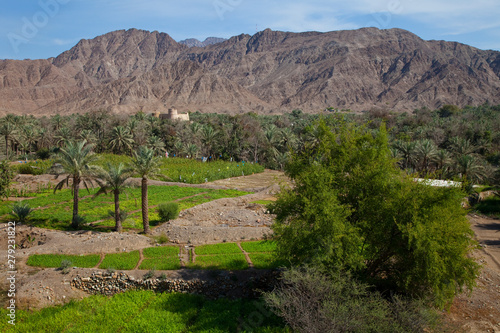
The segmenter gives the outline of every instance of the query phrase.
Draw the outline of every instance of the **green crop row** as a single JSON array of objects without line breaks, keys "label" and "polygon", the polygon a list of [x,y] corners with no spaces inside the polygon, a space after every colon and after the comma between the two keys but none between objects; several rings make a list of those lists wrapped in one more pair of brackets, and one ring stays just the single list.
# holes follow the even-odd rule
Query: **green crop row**
[{"label": "green crop row", "polygon": [[[198,246],[195,249],[196,257],[194,263],[191,255],[187,267],[194,269],[214,269],[239,270],[248,268],[248,264],[244,255],[236,243],[222,243]],[[171,270],[180,269],[179,248],[176,246],[163,246],[143,249],[143,255],[144,259],[139,268],[140,269]],[[247,242],[241,243],[242,248],[247,252],[255,268],[266,269],[286,266],[286,262],[278,261],[275,258],[275,243],[267,241],[257,241],[255,242]],[[99,255],[81,256],[53,255],[33,255],[29,257],[27,264],[32,266],[47,267],[60,267],[62,260],[70,260],[74,266],[83,267],[94,267],[99,261]],[[140,259],[139,251],[131,251],[133,252],[106,254],[104,259],[99,268],[104,269],[131,270],[136,267]]]},{"label": "green crop row", "polygon": [[44,254],[37,255],[36,254],[29,257],[27,261],[27,265],[32,266],[41,267],[45,267],[54,268],[61,267],[62,262],[66,260],[71,262],[71,266],[82,268],[90,268],[95,267],[98,263],[100,259],[100,255],[66,255]]}]

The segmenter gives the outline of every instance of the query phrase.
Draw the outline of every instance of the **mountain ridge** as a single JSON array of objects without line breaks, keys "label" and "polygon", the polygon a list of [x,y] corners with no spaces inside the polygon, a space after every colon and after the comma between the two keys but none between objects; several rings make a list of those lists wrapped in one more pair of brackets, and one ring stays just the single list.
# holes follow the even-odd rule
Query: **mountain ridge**
[{"label": "mountain ridge", "polygon": [[292,33],[267,29],[253,35],[243,34],[200,47],[187,45],[174,40],[166,33],[134,29],[114,31],[91,39],[83,39],[70,49],[53,58],[33,60],[0,60],[0,114],[10,113],[39,115],[83,112],[104,108],[117,112],[132,113],[141,108],[153,112],[174,105],[181,111],[240,113],[244,112],[279,113],[299,109],[309,112],[318,112],[330,107],[360,111],[376,108],[389,108],[398,111],[407,111],[422,107],[436,108],[445,104],[476,105],[485,103],[500,104],[500,52],[480,50],[464,44],[442,41],[426,41],[406,30],[392,29],[363,28],[357,30]]}]

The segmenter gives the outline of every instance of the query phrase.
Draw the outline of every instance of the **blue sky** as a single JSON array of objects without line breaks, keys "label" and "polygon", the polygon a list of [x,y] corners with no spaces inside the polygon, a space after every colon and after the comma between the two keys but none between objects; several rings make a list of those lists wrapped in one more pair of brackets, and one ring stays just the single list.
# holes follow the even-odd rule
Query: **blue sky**
[{"label": "blue sky", "polygon": [[482,49],[500,50],[500,0],[494,0],[383,0],[313,0],[309,1],[241,0],[133,0],[3,0],[0,15],[0,59],[37,59],[55,56],[75,45],[81,38],[90,39],[114,30],[134,28],[169,33],[176,41],[192,37],[202,40],[211,36],[226,38],[243,33],[251,34],[269,28],[276,30],[299,32],[304,31],[327,31],[368,27],[377,27],[383,29],[396,27],[408,30],[425,39],[456,41]]}]

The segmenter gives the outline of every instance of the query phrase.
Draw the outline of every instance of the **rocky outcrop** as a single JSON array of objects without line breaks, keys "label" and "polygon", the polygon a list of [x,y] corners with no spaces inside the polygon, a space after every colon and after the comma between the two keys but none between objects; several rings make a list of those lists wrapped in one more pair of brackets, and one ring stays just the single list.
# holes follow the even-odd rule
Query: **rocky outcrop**
[{"label": "rocky outcrop", "polygon": [[238,113],[252,111],[262,113],[277,113],[299,108],[307,112],[317,112],[329,107],[349,109],[360,111],[380,107],[404,111],[422,107],[437,108],[445,104],[476,105],[488,102],[492,104],[500,104],[500,52],[480,50],[460,43],[439,41],[425,41],[410,32],[399,29],[381,30],[373,28],[348,31],[294,33],[266,30],[252,36],[243,34],[224,41],[210,40],[202,47],[192,47],[195,43],[178,43],[167,34],[133,29],[112,32],[89,40],[82,40],[74,47],[55,58],[44,60],[0,61],[0,114],[11,113],[41,115],[45,114],[83,112],[102,108],[127,113],[175,105],[181,111],[190,111]]}]

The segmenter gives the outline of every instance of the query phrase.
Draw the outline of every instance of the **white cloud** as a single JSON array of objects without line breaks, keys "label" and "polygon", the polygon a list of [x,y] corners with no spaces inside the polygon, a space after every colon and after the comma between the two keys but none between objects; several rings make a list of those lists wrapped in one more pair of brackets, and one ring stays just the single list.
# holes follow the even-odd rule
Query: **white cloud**
[{"label": "white cloud", "polygon": [[268,9],[268,16],[272,16],[272,22],[268,23],[270,28],[278,30],[285,30],[298,32],[315,30],[316,31],[327,31],[360,28],[357,24],[353,22],[344,21],[340,18],[344,13],[337,11],[335,6],[327,5],[315,5],[312,3],[299,2],[295,3],[289,2],[286,7],[278,6]]},{"label": "white cloud", "polygon": [[76,44],[77,41],[78,43],[78,40],[72,39],[64,39],[56,38],[52,40],[52,44],[55,45],[62,46],[67,45],[71,45]]}]

